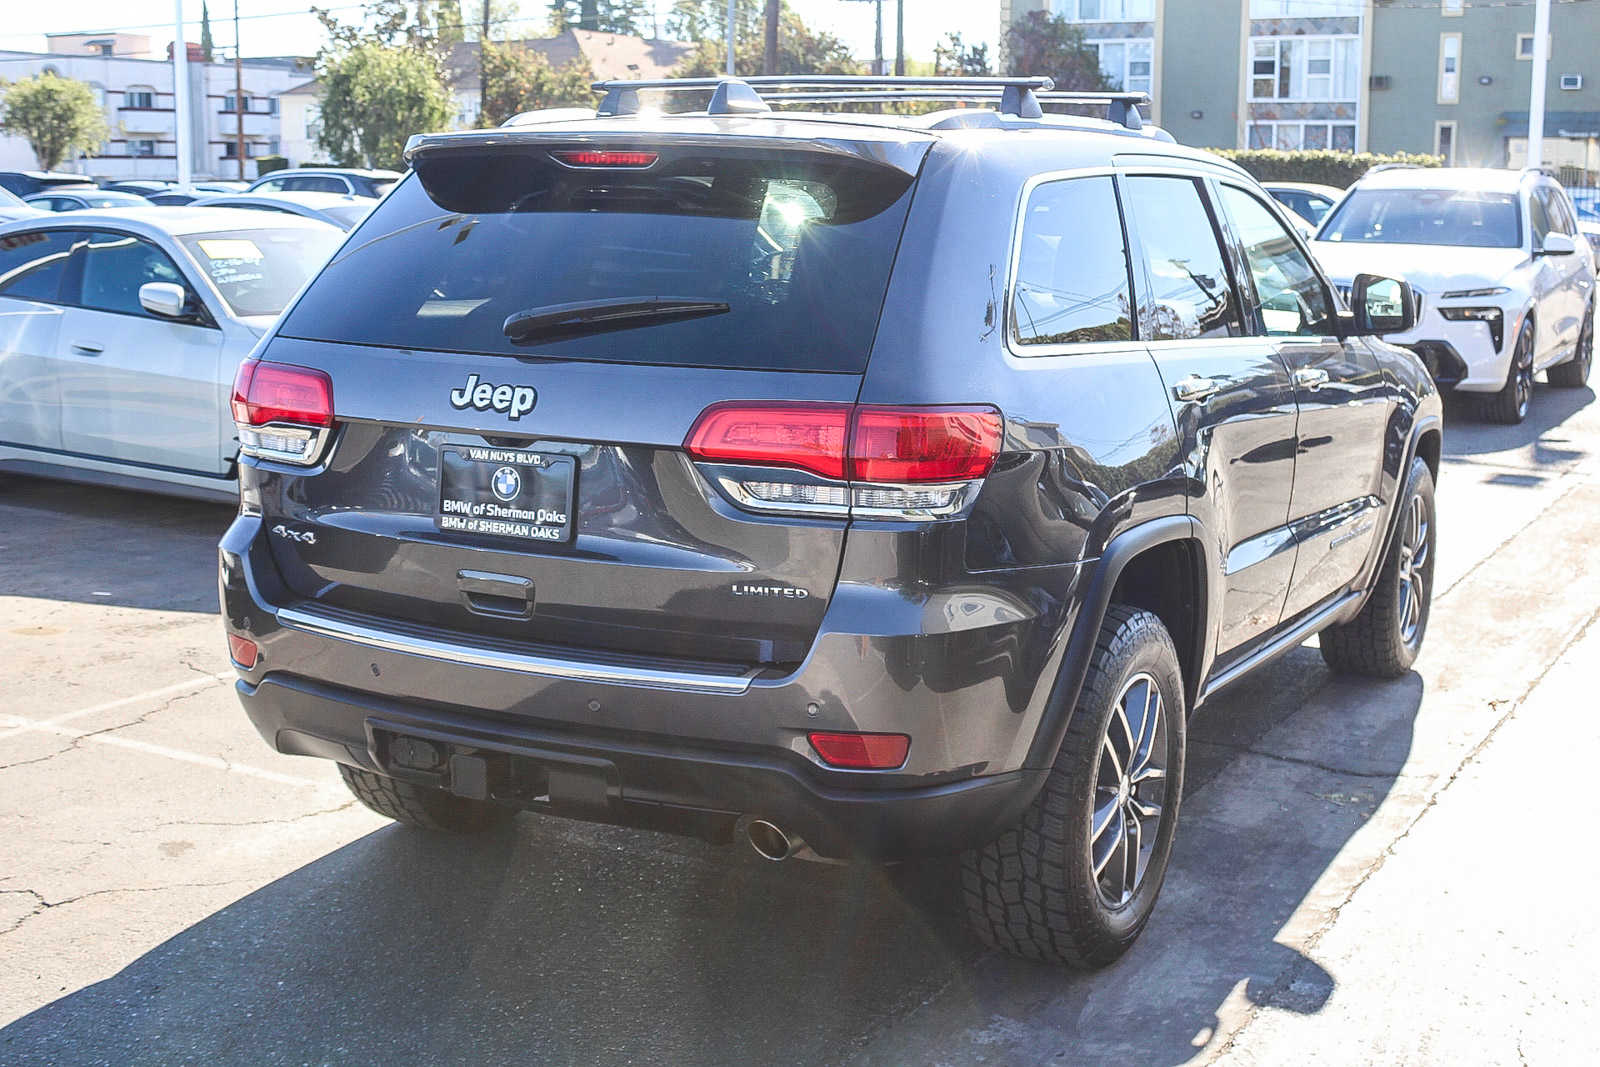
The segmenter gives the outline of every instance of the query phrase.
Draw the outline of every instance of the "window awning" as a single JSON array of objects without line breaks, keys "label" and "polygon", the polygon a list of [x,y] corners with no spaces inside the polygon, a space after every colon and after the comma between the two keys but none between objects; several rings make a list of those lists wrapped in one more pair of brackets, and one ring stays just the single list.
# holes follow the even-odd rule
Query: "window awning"
[{"label": "window awning", "polygon": [[[1600,112],[1590,111],[1546,111],[1544,133],[1546,138],[1556,137],[1576,139],[1591,139],[1600,138]],[[1497,124],[1497,132],[1504,137],[1527,137],[1529,113],[1525,111],[1507,111],[1500,114]]]}]

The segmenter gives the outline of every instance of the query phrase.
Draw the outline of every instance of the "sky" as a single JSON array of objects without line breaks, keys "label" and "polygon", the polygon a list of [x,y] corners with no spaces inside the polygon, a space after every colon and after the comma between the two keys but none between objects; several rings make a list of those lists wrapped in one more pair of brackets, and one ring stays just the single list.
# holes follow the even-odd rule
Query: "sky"
[{"label": "sky", "polygon": [[[189,25],[187,39],[198,42],[201,0],[73,0],[59,8],[51,4],[27,5],[14,0],[0,24],[0,49],[45,51],[44,33],[118,30],[151,35],[154,48],[163,55],[171,39],[176,3],[181,3]],[[935,44],[948,32],[960,32],[967,43],[991,42],[998,36],[998,0],[904,0],[907,57],[931,61]],[[244,55],[308,55],[315,52],[321,29],[308,10],[309,0],[239,0]],[[873,51],[874,3],[851,0],[789,0],[790,5],[810,27],[834,33],[844,40],[858,58],[870,59]],[[231,0],[216,0],[210,6],[215,44],[232,50]],[[529,36],[540,35],[548,0],[519,0],[519,13],[530,17]],[[894,48],[894,3],[884,3],[884,49],[890,58]],[[320,5],[352,18],[359,0],[322,0]],[[462,0],[463,13],[470,22],[477,0]],[[672,0],[656,0],[663,21]]]}]

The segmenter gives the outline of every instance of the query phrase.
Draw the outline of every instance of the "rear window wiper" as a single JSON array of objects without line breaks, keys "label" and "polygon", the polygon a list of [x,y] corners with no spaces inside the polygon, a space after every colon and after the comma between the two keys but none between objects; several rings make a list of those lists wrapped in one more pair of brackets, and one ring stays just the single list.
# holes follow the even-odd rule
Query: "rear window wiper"
[{"label": "rear window wiper", "polygon": [[679,320],[729,313],[731,307],[725,302],[683,297],[623,297],[543,306],[514,313],[504,320],[502,330],[508,339],[519,344],[621,330]]}]

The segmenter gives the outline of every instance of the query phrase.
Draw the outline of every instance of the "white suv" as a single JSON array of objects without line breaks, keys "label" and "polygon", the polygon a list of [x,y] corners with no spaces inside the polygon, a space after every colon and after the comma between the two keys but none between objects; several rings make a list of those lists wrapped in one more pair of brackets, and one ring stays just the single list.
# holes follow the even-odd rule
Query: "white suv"
[{"label": "white suv", "polygon": [[1371,173],[1353,187],[1321,226],[1312,249],[1330,276],[1344,292],[1358,273],[1378,273],[1408,279],[1418,295],[1417,327],[1387,339],[1418,352],[1442,388],[1483,394],[1484,415],[1496,422],[1519,424],[1527,414],[1535,373],[1545,369],[1551,386],[1583,387],[1592,364],[1595,287],[1595,256],[1578,231],[1576,215],[1567,193],[1556,181],[1539,172],[1465,168],[1401,168]]}]

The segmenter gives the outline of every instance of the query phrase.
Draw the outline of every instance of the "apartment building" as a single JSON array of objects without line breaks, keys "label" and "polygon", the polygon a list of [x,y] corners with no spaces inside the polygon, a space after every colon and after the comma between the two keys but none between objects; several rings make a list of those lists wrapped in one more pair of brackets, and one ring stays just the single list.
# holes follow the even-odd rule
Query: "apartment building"
[{"label": "apartment building", "polygon": [[[1099,55],[1102,71],[1115,86],[1151,92],[1155,118],[1183,143],[1214,147],[1436,152],[1462,165],[1520,165],[1526,157],[1528,92],[1531,75],[1533,4],[1500,0],[1002,0],[1002,26],[1033,10],[1046,10],[1077,24]],[[1600,170],[1600,2],[1552,4],[1545,161]]]},{"label": "apartment building", "polygon": [[[175,178],[177,117],[173,66],[167,55],[153,52],[148,36],[127,33],[51,35],[45,52],[0,51],[0,78],[10,81],[48,71],[89,84],[103,110],[111,133],[106,143],[84,158],[67,162],[60,168],[106,179]],[[237,132],[242,121],[245,140],[245,176],[255,177],[254,159],[281,151],[278,93],[307,80],[296,59],[246,59],[241,65],[243,92],[236,102],[233,63],[200,62],[197,45],[189,44],[189,71],[194,177],[237,178],[239,173]],[[20,138],[0,136],[0,170],[37,168],[31,148]]]}]

